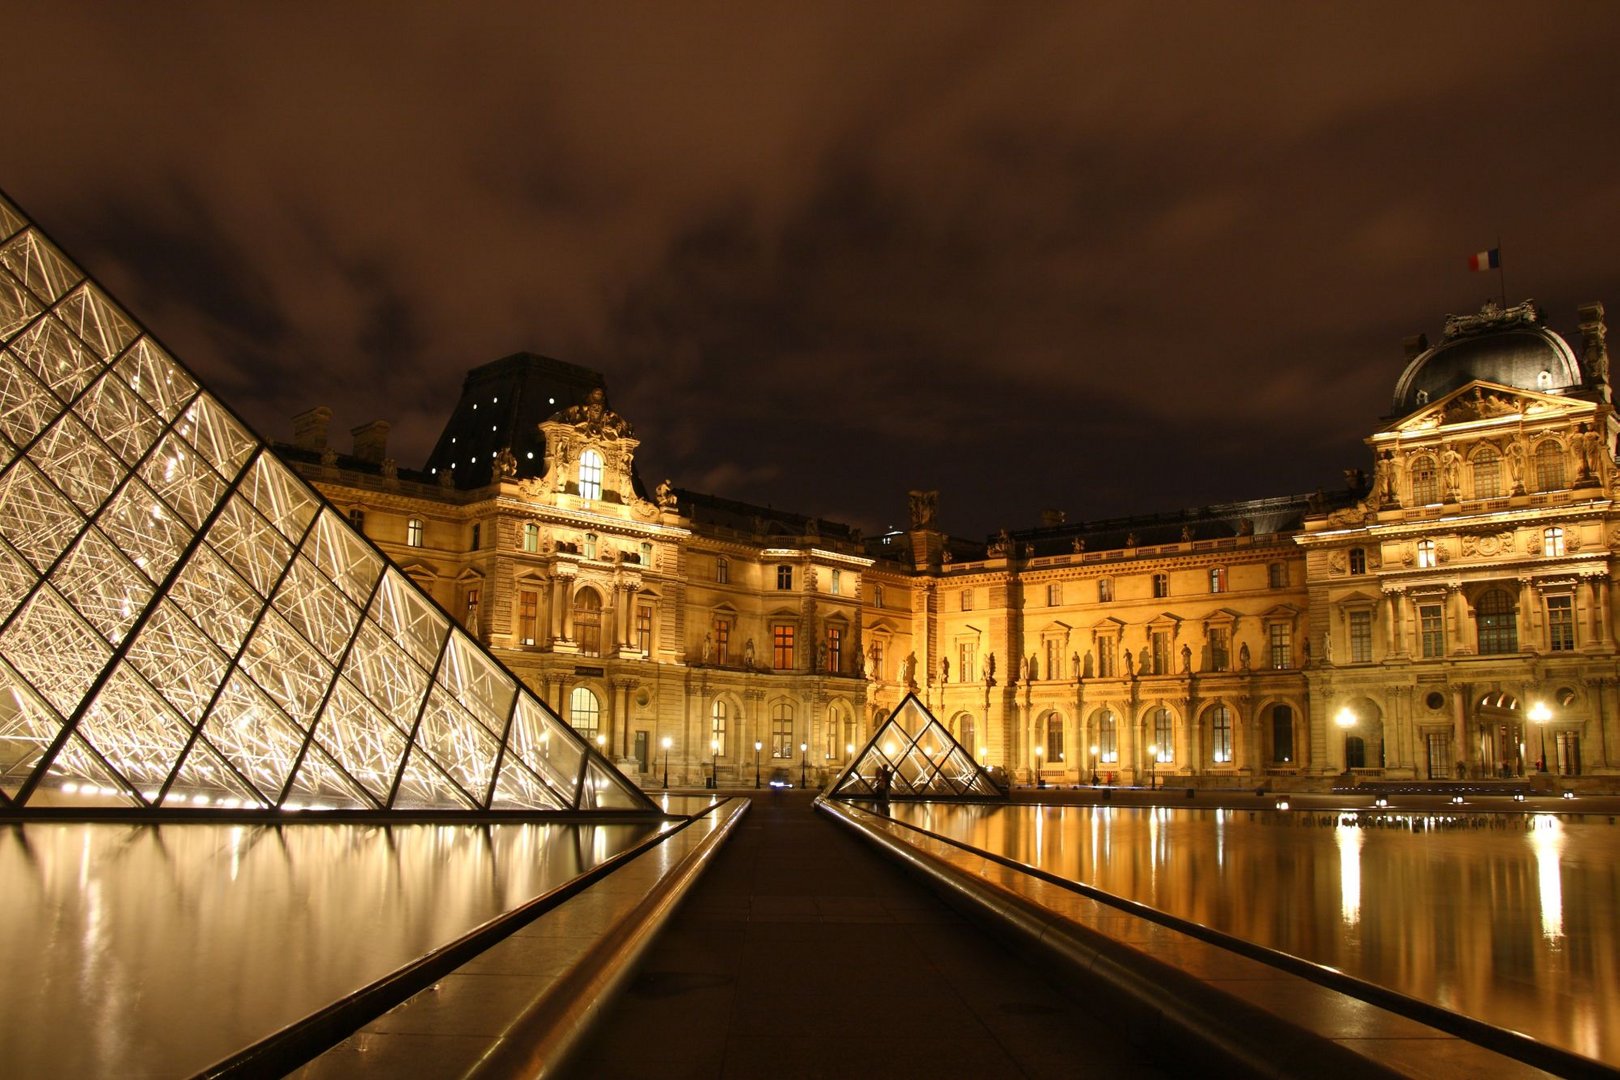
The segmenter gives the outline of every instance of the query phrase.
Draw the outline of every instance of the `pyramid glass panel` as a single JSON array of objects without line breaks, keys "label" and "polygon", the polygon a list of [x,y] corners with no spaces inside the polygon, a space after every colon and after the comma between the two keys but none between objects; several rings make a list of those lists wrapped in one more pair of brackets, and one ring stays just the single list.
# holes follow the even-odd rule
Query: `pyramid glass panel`
[{"label": "pyramid glass panel", "polygon": [[0,794],[9,805],[361,808],[657,809],[643,794],[516,680],[291,470],[22,216],[0,198]]},{"label": "pyramid glass panel", "polygon": [[870,797],[875,793],[874,784],[880,767],[891,770],[891,794],[923,798],[1004,798],[1006,794],[913,694],[907,696],[833,784],[832,795],[839,797]]}]

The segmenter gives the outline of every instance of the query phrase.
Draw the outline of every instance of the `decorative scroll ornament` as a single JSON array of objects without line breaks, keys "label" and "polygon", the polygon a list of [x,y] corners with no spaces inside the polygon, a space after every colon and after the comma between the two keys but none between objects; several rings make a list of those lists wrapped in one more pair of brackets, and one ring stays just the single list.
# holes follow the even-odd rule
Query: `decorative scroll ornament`
[{"label": "decorative scroll ornament", "polygon": [[1541,323],[1541,314],[1534,300],[1527,299],[1515,305],[1504,308],[1494,301],[1485,301],[1477,315],[1447,315],[1443,337],[1447,339],[1494,331],[1517,326],[1533,326]]},{"label": "decorative scroll ornament", "polygon": [[562,409],[558,415],[563,422],[573,425],[582,435],[593,438],[614,439],[633,436],[633,429],[629,422],[606,407],[604,393],[600,387],[591,389],[585,404]]}]

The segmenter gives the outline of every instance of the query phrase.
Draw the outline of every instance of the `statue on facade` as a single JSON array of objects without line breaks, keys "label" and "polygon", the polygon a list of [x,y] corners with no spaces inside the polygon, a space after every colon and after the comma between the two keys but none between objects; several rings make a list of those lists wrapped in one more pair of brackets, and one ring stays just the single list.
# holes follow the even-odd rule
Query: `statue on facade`
[{"label": "statue on facade", "polygon": [[1150,668],[1150,652],[1148,646],[1144,645],[1140,651],[1138,666],[1138,670],[1142,675],[1153,674],[1162,674]]},{"label": "statue on facade", "polygon": [[743,655],[744,668],[748,670],[753,670],[755,666],[755,646],[753,638],[748,638],[745,643]]},{"label": "statue on facade", "polygon": [[706,633],[702,644],[701,655],[702,663],[706,665],[712,662],[714,654],[714,641],[712,633]]},{"label": "statue on facade", "polygon": [[1182,526],[1181,535],[1181,542],[1186,543],[1193,542],[1195,534],[1194,527],[1190,524]]},{"label": "statue on facade", "polygon": [[915,530],[933,530],[936,526],[938,491],[920,491],[914,490],[909,492],[910,529]]},{"label": "statue on facade", "polygon": [[940,662],[940,680],[942,684],[949,684],[950,663],[948,657],[941,657]]},{"label": "statue on facade", "polygon": [[1238,522],[1238,536],[1252,536],[1254,532],[1254,523],[1252,519],[1245,517],[1241,517]]},{"label": "statue on facade", "polygon": [[1448,446],[1441,453],[1440,458],[1441,476],[1444,495],[1449,500],[1454,500],[1459,496],[1462,456],[1454,447]]},{"label": "statue on facade", "polygon": [[398,479],[398,468],[396,459],[388,457],[381,462],[381,474],[384,479],[392,481]]},{"label": "statue on facade", "polygon": [[655,500],[660,510],[671,511],[676,509],[678,502],[673,485],[669,479],[665,478],[655,487]]},{"label": "statue on facade", "polygon": [[1135,672],[1133,656],[1130,650],[1127,648],[1123,650],[1123,661],[1125,672],[1125,678],[1130,679],[1135,678]]},{"label": "statue on facade", "polygon": [[1239,654],[1239,662],[1240,670],[1246,671],[1250,669],[1251,657],[1249,645],[1245,642],[1240,645]]},{"label": "statue on facade", "polygon": [[1018,675],[1019,681],[1026,683],[1030,682],[1030,658],[1021,656],[1020,661]]},{"label": "statue on facade", "polygon": [[947,546],[942,549],[941,554],[941,562],[945,565],[950,565],[954,559],[951,549]]},{"label": "statue on facade", "polygon": [[1512,495],[1525,495],[1524,478],[1526,467],[1527,452],[1522,442],[1515,438],[1508,443],[1505,453],[1513,483]]},{"label": "statue on facade", "polygon": [[496,454],[492,467],[492,476],[498,481],[514,478],[518,470],[518,461],[510,446],[502,449]]},{"label": "statue on facade", "polygon": [[987,547],[987,558],[999,558],[1006,557],[1011,553],[1012,541],[1008,530],[1001,529]]},{"label": "statue on facade", "polygon": [[1578,482],[1588,482],[1596,478],[1603,439],[1596,432],[1591,430],[1590,424],[1582,421],[1571,440],[1579,463]]},{"label": "statue on facade", "polygon": [[881,674],[879,667],[879,648],[877,642],[873,641],[869,646],[866,654],[865,673],[869,679],[879,679]]},{"label": "statue on facade", "polygon": [[816,666],[818,672],[827,672],[828,650],[825,641],[818,641],[816,649]]},{"label": "statue on facade", "polygon": [[1399,505],[1397,486],[1396,468],[1392,451],[1386,449],[1380,453],[1375,463],[1374,482],[1373,488],[1379,505],[1383,507],[1394,507]]},{"label": "statue on facade", "polygon": [[1071,668],[1074,678],[1080,678],[1082,669],[1081,666],[1081,659],[1077,650],[1071,655]]},{"label": "statue on facade", "polygon": [[1192,655],[1189,643],[1184,643],[1181,649],[1181,667],[1183,674],[1191,674],[1192,670]]},{"label": "statue on facade", "polygon": [[995,655],[993,651],[987,653],[983,666],[983,677],[986,682],[993,682],[996,668]]},{"label": "statue on facade", "polygon": [[1078,554],[1083,553],[1086,548],[1085,538],[1076,536],[1073,540],[1071,546],[1073,553]]},{"label": "statue on facade", "polygon": [[321,451],[321,463],[323,467],[331,468],[336,466],[338,458],[338,452],[333,448],[329,446]]},{"label": "statue on facade", "polygon": [[438,487],[446,489],[453,488],[455,484],[454,469],[445,468],[438,471],[437,476]]}]

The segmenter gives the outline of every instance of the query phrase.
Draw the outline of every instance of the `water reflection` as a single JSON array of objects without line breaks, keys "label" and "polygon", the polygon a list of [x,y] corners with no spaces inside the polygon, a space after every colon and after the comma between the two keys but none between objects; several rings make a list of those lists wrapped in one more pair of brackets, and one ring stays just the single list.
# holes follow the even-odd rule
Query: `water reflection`
[{"label": "water reflection", "polygon": [[1549,815],[1351,815],[1088,807],[900,805],[892,813],[935,831],[1250,940],[1322,963],[1610,1063],[1620,1062],[1620,831],[1601,818]]},{"label": "water reflection", "polygon": [[0,1038],[8,1074],[32,1077],[147,1074],[188,1075],[589,869],[655,830],[655,824],[557,825],[135,825],[33,823],[0,831],[0,960],[8,990],[0,1010]]}]

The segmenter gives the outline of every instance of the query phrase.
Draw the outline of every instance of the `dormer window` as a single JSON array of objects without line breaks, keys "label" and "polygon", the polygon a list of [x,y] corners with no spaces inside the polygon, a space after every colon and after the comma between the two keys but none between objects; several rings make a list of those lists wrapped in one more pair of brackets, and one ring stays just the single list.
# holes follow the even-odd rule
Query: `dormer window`
[{"label": "dormer window", "polygon": [[603,457],[597,450],[586,450],[580,454],[579,462],[578,485],[580,498],[591,500],[600,500],[602,491],[603,471]]}]

